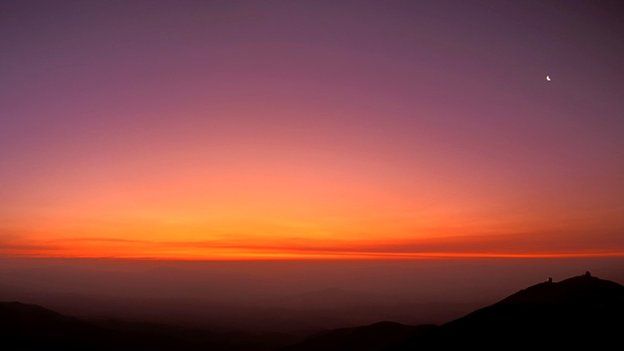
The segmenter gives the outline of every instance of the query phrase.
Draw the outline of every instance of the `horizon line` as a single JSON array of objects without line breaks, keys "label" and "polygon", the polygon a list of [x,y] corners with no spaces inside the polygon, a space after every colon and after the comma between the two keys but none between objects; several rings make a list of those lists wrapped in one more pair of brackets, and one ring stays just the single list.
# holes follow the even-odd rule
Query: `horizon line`
[{"label": "horizon line", "polygon": [[321,252],[304,254],[274,253],[247,253],[243,255],[235,255],[197,256],[181,255],[177,256],[171,255],[160,256],[140,255],[59,255],[24,253],[0,253],[0,258],[11,259],[11,258],[26,259],[101,260],[146,261],[181,262],[242,262],[265,261],[362,261],[405,261],[457,259],[563,259],[586,258],[624,258],[624,251],[590,252],[550,252],[522,253],[500,252],[469,252],[465,253],[449,252],[423,252],[401,253],[377,252],[339,252],[325,253]]}]

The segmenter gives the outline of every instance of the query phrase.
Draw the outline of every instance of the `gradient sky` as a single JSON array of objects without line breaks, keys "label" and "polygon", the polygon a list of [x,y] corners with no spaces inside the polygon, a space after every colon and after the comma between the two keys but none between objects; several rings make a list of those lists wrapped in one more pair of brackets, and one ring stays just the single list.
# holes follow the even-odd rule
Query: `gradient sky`
[{"label": "gradient sky", "polygon": [[615,1],[19,1],[0,2],[0,254],[12,256],[165,258],[187,259],[392,258],[500,256],[615,256],[624,254],[624,7]]}]

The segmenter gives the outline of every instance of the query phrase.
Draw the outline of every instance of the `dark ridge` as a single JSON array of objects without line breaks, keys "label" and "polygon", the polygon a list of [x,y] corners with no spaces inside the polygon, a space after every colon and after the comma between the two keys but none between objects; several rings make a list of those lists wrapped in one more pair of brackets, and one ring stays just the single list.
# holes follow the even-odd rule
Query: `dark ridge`
[{"label": "dark ridge", "polygon": [[326,331],[319,333],[308,338],[302,342],[291,346],[284,349],[284,351],[301,351],[324,350],[328,351],[341,350],[351,350],[370,351],[385,350],[391,347],[395,347],[404,343],[410,338],[427,332],[436,326],[431,325],[413,326],[400,324],[395,322],[384,321],[365,326],[350,328],[344,328]]},{"label": "dark ridge", "polygon": [[297,343],[287,335],[255,335],[243,333],[231,333],[221,334],[203,330],[190,330],[179,327],[124,322],[96,323],[62,315],[39,306],[12,302],[0,302],[0,335],[5,350],[176,350],[255,351],[281,350],[285,351],[342,350],[379,351],[470,349],[490,350],[563,349],[610,349],[621,342],[621,335],[624,328],[624,286],[586,274],[558,282],[548,281],[523,289],[496,303],[438,327],[430,325],[413,326],[390,322],[381,322],[365,326],[324,331]]},{"label": "dark ridge", "polygon": [[500,301],[499,304],[523,303],[542,304],[584,304],[607,303],[614,303],[621,302],[624,295],[624,286],[611,281],[601,279],[591,276],[588,272],[585,275],[573,277],[559,282],[546,282],[538,284],[522,290]]},{"label": "dark ridge", "polygon": [[624,286],[613,282],[596,278],[588,274],[575,277],[558,282],[551,281],[540,283],[520,291],[490,306],[478,310],[458,319],[445,324],[425,336],[415,336],[406,343],[397,349],[404,350],[475,347],[482,349],[538,349],[549,348],[556,349],[586,347],[592,349],[605,349],[619,341],[624,325]]},{"label": "dark ridge", "polygon": [[204,330],[195,330],[178,327],[145,323],[111,322],[105,323],[87,321],[72,317],[65,316],[37,305],[32,305],[15,302],[0,302],[0,338],[2,342],[2,350],[94,350],[98,351],[119,350],[125,351],[148,350],[160,351],[169,350],[177,350],[252,351],[268,351],[292,343],[292,338],[286,335],[277,334],[215,333]]}]

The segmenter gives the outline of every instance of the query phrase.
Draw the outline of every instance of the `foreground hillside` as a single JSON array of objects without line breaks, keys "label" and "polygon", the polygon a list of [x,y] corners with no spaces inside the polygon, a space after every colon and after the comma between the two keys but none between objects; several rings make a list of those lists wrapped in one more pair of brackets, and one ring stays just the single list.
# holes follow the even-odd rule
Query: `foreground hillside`
[{"label": "foreground hillside", "polygon": [[575,277],[557,283],[553,282],[540,283],[518,292],[493,305],[476,311],[464,317],[446,324],[437,329],[423,338],[415,337],[401,349],[422,349],[422,348],[471,346],[492,349],[536,349],[549,348],[554,349],[584,347],[592,349],[607,349],[621,342],[621,334],[624,329],[624,286],[594,277],[588,274]]},{"label": "foreground hillside", "polygon": [[215,333],[204,330],[197,330],[173,326],[143,323],[133,323],[117,321],[88,321],[62,315],[39,306],[13,302],[0,302],[0,337],[2,341],[2,350],[96,350],[100,351],[117,350],[146,350],[155,351],[174,350],[253,351],[273,350],[293,342],[289,335],[277,334]]},{"label": "foreground hillside", "polygon": [[543,282],[520,291],[494,304],[442,325],[409,326],[391,322],[382,322],[360,327],[331,330],[318,333],[298,342],[288,335],[276,334],[257,335],[240,333],[220,333],[149,324],[125,323],[96,323],[62,315],[39,306],[10,302],[0,303],[0,335],[6,350],[222,350],[259,351],[263,350],[308,351],[356,350],[365,351],[392,350],[396,351],[419,350],[460,349],[466,348],[489,349],[571,349],[581,347],[592,349],[609,349],[621,343],[621,335],[624,328],[624,286],[613,282],[596,278],[588,273],[558,282]]},{"label": "foreground hillside", "polygon": [[[387,324],[384,329],[374,325],[331,332],[313,336],[301,343],[290,347],[288,351],[335,350],[424,350],[473,348],[480,349],[557,349],[580,346],[605,349],[621,343],[621,334],[624,329],[624,286],[613,282],[596,278],[588,273],[558,282],[544,282],[520,291],[492,305],[440,326],[410,327],[398,324]],[[406,336],[405,330],[411,331]]]}]

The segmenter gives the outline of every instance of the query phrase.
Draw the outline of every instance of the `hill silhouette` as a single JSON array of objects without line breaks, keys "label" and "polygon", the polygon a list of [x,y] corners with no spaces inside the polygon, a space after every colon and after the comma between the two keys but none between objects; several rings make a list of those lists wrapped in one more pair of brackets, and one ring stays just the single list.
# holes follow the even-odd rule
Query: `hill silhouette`
[{"label": "hill silhouette", "polygon": [[466,347],[477,347],[481,349],[555,349],[584,347],[593,348],[605,348],[621,341],[621,333],[624,327],[624,286],[613,282],[593,277],[588,273],[575,277],[558,282],[544,282],[520,291],[490,306],[480,309],[461,318],[445,324],[423,337],[415,336],[398,350],[403,350]]},{"label": "hill silhouette", "polygon": [[[334,350],[393,350],[398,351],[411,350],[482,349],[518,349],[531,350],[573,348],[582,346],[594,349],[605,348],[618,342],[624,326],[624,286],[613,282],[596,278],[588,274],[556,282],[551,281],[540,283],[520,291],[490,306],[478,310],[463,317],[439,326],[412,327],[394,323],[387,324],[381,329],[375,324],[370,326],[337,330],[310,337],[302,342],[286,349],[290,351]],[[405,330],[411,335],[404,335]]]},{"label": "hill silhouette", "polygon": [[381,350],[401,345],[416,335],[421,335],[428,332],[432,328],[436,327],[432,325],[412,326],[393,322],[384,321],[365,326],[349,328],[344,328],[321,332],[310,337],[298,344],[285,348],[284,351],[301,351],[324,350],[328,351],[341,350],[355,350],[368,351]]},{"label": "hill silhouette", "polygon": [[136,323],[117,321],[89,321],[63,315],[39,306],[13,302],[0,302],[0,336],[3,350],[134,350],[178,350],[257,351],[272,350],[292,342],[291,336],[280,334],[251,334],[234,332],[226,333],[215,333],[209,331],[146,323]]},{"label": "hill silhouette", "polygon": [[575,349],[581,347],[592,349],[608,349],[621,342],[621,334],[624,329],[624,285],[594,277],[589,273],[557,282],[543,282],[519,291],[498,302],[440,326],[428,325],[412,326],[391,322],[381,322],[365,326],[323,331],[294,344],[292,337],[280,334],[260,335],[241,333],[215,333],[203,330],[192,330],[179,327],[127,322],[101,323],[65,316],[39,306],[12,302],[0,303],[0,337],[8,350],[243,350],[324,351],[343,350],[383,351],[467,349],[472,348],[492,350],[507,349],[517,350],[536,349]]}]

